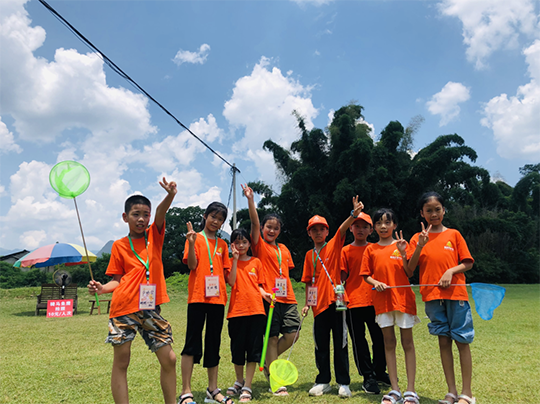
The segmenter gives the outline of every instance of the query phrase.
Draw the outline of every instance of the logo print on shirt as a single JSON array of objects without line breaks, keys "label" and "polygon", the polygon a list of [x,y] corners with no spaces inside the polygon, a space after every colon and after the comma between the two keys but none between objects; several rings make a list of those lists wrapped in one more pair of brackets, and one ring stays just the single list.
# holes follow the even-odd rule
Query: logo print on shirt
[{"label": "logo print on shirt", "polygon": [[454,249],[452,244],[449,240],[444,247],[445,250],[454,251]]},{"label": "logo print on shirt", "polygon": [[256,273],[256,268],[252,268],[248,273],[250,275],[254,276],[258,275]]},{"label": "logo print on shirt", "polygon": [[221,256],[223,251],[222,247],[219,247],[217,251],[217,254]]},{"label": "logo print on shirt", "polygon": [[390,258],[393,259],[402,260],[402,259],[401,255],[397,249],[396,248],[392,254],[391,254]]}]

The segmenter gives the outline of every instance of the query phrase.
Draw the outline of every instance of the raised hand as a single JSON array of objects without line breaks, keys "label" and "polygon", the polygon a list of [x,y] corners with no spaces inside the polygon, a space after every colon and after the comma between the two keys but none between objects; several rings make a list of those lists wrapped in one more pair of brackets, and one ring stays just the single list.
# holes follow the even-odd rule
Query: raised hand
[{"label": "raised hand", "polygon": [[242,188],[244,194],[248,200],[252,200],[254,196],[253,190],[246,184],[241,184],[241,188]]},{"label": "raised hand", "polygon": [[357,199],[359,199],[358,195],[357,194],[356,196],[352,198],[354,216],[359,216],[359,215],[362,211],[364,207],[363,203]]},{"label": "raised hand", "polygon": [[232,255],[234,260],[238,260],[240,255],[240,254],[234,243],[231,243],[231,249]]},{"label": "raised hand", "polygon": [[421,223],[422,229],[422,230],[419,236],[419,240],[418,243],[420,247],[422,247],[426,245],[426,244],[429,240],[429,233],[432,227],[432,225],[429,225],[427,229],[425,227],[423,222]]},{"label": "raised hand", "polygon": [[197,238],[197,234],[193,229],[192,223],[191,222],[187,222],[187,229],[186,238],[190,244],[195,242]]},{"label": "raised hand", "polygon": [[406,251],[407,245],[407,241],[403,238],[403,234],[401,230],[399,233],[399,235],[397,231],[396,230],[395,234],[397,242],[396,241],[396,246],[398,250],[402,253],[402,256]]},{"label": "raised hand", "polygon": [[163,177],[163,180],[159,182],[163,189],[165,189],[169,194],[176,195],[177,191],[177,185],[175,181],[167,182],[167,181],[165,177]]}]

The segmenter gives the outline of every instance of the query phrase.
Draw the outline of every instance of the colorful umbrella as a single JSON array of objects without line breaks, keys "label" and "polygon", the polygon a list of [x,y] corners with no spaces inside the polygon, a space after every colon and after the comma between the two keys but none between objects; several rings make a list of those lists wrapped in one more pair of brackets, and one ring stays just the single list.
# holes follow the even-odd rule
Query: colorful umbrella
[{"label": "colorful umbrella", "polygon": [[[33,266],[38,267],[44,267],[62,264],[74,265],[87,263],[86,253],[84,247],[78,245],[67,243],[57,243],[41,247],[26,255],[19,260],[13,265],[16,267],[29,267]],[[88,251],[88,257],[91,263],[97,260],[96,255]]]}]

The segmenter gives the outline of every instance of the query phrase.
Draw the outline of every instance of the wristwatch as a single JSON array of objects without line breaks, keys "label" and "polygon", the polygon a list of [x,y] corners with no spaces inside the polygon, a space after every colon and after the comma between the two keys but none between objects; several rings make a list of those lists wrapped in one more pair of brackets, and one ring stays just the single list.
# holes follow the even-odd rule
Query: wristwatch
[{"label": "wristwatch", "polygon": [[351,210],[350,215],[354,218],[356,219],[358,216],[354,216],[354,210]]}]

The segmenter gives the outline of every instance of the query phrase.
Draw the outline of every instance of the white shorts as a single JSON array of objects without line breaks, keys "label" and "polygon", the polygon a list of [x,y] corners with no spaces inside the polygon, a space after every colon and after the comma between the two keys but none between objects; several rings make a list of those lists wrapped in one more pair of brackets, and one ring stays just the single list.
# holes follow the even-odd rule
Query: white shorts
[{"label": "white shorts", "polygon": [[421,322],[421,321],[417,315],[413,315],[396,311],[391,312],[383,313],[376,316],[375,320],[380,327],[381,328],[389,327],[396,325],[400,328],[404,329],[408,329]]}]

